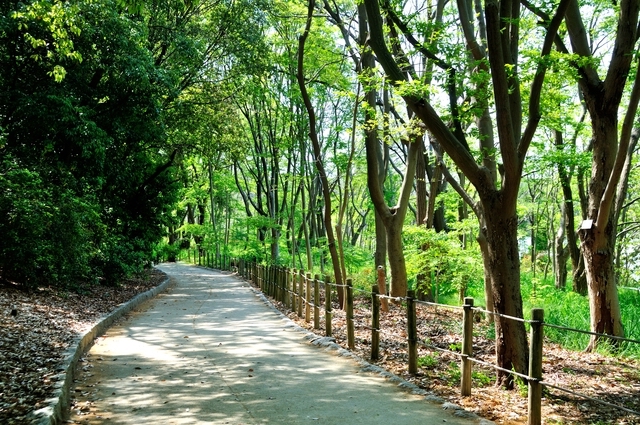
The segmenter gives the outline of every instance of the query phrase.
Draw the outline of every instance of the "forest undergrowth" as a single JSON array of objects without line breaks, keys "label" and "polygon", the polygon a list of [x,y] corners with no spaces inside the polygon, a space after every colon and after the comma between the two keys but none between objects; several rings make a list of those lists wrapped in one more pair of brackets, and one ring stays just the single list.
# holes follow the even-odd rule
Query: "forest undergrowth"
[{"label": "forest undergrowth", "polygon": [[[27,414],[43,406],[44,401],[52,396],[56,377],[59,373],[64,354],[76,336],[85,331],[100,317],[136,295],[156,286],[164,279],[164,275],[155,269],[146,276],[126,281],[119,287],[92,286],[68,292],[46,288],[25,292],[9,284],[0,285],[0,312],[3,324],[0,328],[0,424],[28,424]],[[406,314],[402,306],[391,304],[390,311],[381,315],[380,359],[373,363],[442,398],[499,424],[525,424],[527,411],[526,387],[521,386],[509,392],[495,386],[494,371],[474,364],[472,396],[463,398],[459,394],[459,357],[423,346],[419,346],[419,371],[415,376],[407,373]],[[545,344],[543,372],[544,380],[559,386],[635,410],[640,411],[640,362],[627,357],[569,350],[547,340]],[[542,404],[545,424],[640,424],[640,417],[612,408],[553,390],[546,389]],[[436,309],[418,303],[419,340],[441,349],[459,351],[461,338],[460,311],[441,308]],[[370,300],[362,294],[356,298],[354,313],[356,319],[355,334],[355,354],[366,360],[370,360]],[[489,362],[494,360],[492,327],[481,321],[474,324],[474,356]],[[345,313],[334,304],[333,335],[340,346],[347,347]],[[320,335],[325,335],[323,320],[320,329],[313,329],[313,322],[308,323],[279,303],[273,302],[280,310],[299,325]]]},{"label": "forest undergrowth", "polygon": [[[389,312],[381,313],[380,359],[371,362],[371,302],[367,296],[356,297],[354,305],[355,329],[355,352],[358,356],[395,374],[429,392],[499,424],[516,425],[527,423],[527,390],[525,384],[518,384],[515,390],[508,391],[495,385],[495,372],[491,368],[474,364],[472,378],[472,396],[460,397],[460,357],[440,350],[460,352],[462,337],[462,311],[417,304],[418,339],[421,343],[418,348],[419,370],[414,376],[408,373],[406,309],[400,304],[390,304]],[[557,386],[636,411],[640,411],[640,362],[633,358],[602,353],[589,353],[568,349],[547,339],[544,346],[543,380]],[[542,403],[543,424],[640,424],[640,417],[616,408],[584,399],[558,390],[544,387]],[[488,363],[495,363],[494,336],[493,327],[483,317],[477,316],[474,326],[474,356]],[[338,344],[347,349],[346,314],[334,301],[333,310],[332,335]],[[300,326],[320,335],[325,333],[323,316],[320,329],[313,329],[313,320],[308,322],[279,302],[274,302],[277,308]]]},{"label": "forest undergrowth", "polygon": [[43,407],[45,401],[53,396],[56,380],[60,373],[65,354],[77,337],[88,330],[101,317],[137,295],[157,286],[166,278],[165,274],[153,268],[141,276],[123,281],[118,287],[94,285],[66,291],[49,287],[43,287],[27,291],[5,282],[0,284],[0,314],[2,326],[0,326],[0,424],[13,425],[30,423],[28,414]]}]

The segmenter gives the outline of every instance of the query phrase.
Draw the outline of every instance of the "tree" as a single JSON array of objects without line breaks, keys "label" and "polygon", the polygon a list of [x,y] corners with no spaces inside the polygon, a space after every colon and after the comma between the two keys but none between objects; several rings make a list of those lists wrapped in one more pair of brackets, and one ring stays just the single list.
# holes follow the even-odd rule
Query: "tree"
[{"label": "tree", "polygon": [[[324,215],[325,229],[327,233],[328,245],[334,271],[335,281],[339,284],[343,284],[343,268],[340,262],[332,221],[332,199],[326,170],[321,158],[321,150],[316,125],[316,114],[306,87],[304,69],[304,54],[305,44],[310,32],[315,4],[315,0],[309,0],[308,7],[307,18],[303,34],[299,37],[298,56],[297,79],[302,97],[309,116],[309,135],[312,145],[315,165],[322,184],[322,191],[324,203]],[[339,293],[339,302],[342,307],[344,298],[342,289]]]},{"label": "tree", "polygon": [[[572,51],[576,58],[573,63],[579,73],[578,83],[591,119],[593,149],[591,178],[589,184],[589,201],[586,220],[582,224],[579,232],[586,269],[590,305],[591,331],[623,337],[624,331],[621,320],[614,266],[615,257],[616,229],[620,212],[616,199],[624,198],[625,178],[621,178],[630,153],[629,149],[640,93],[640,72],[636,71],[632,89],[620,132],[618,134],[618,115],[637,45],[640,4],[632,0],[621,0],[618,7],[611,6],[610,12],[615,19],[616,27],[612,42],[611,56],[604,80],[600,78],[598,67],[584,25],[579,3],[572,0],[566,13],[566,23]],[[593,335],[588,348],[593,349],[599,339]],[[562,44],[561,50],[569,52]]]},{"label": "tree", "polygon": [[[545,61],[540,61],[530,90],[528,121],[522,130],[522,115],[523,99],[518,78],[519,60],[519,22],[521,18],[520,1],[486,1],[483,15],[486,19],[488,60],[493,86],[499,147],[504,169],[501,184],[497,185],[487,169],[478,165],[469,148],[467,141],[458,134],[453,133],[427,100],[416,90],[403,90],[402,95],[407,105],[422,121],[478,192],[484,222],[481,231],[487,242],[488,265],[493,290],[495,311],[520,318],[523,314],[520,287],[520,269],[517,239],[517,222],[516,205],[525,157],[540,118],[539,98],[546,69]],[[498,365],[504,369],[524,372],[527,366],[526,333],[522,323],[498,317],[496,321],[496,352]],[[382,28],[382,15],[377,0],[365,0],[370,28],[369,43],[391,82],[399,88],[407,84],[407,80],[398,63],[387,47]],[[561,23],[568,1],[562,1],[551,21],[547,22],[547,33],[539,55],[544,59],[549,53],[557,30]],[[512,378],[501,372],[499,382],[508,385],[512,384]],[[458,2],[458,10],[472,10],[470,2]]]},{"label": "tree", "polygon": [[[11,271],[12,266],[3,266],[3,277],[34,285],[39,281],[76,283],[101,277],[113,283],[123,275],[139,270],[150,262],[153,246],[160,237],[176,194],[170,169],[175,153],[160,148],[164,139],[159,104],[166,93],[158,78],[159,73],[144,46],[143,27],[140,23],[121,15],[118,7],[110,2],[109,7],[97,8],[89,2],[46,2],[6,4],[3,17],[1,80],[11,89],[3,91],[0,116],[6,137],[0,152],[5,182],[40,205],[28,213],[8,198],[5,227],[17,240],[8,243],[3,257],[9,264],[24,264],[21,254],[26,254],[33,267],[24,267],[20,277]],[[22,249],[19,256],[15,248],[23,237],[28,241],[32,236],[41,241],[36,252]],[[31,223],[40,222],[29,230],[19,223],[28,217]],[[2,198],[11,194],[3,191]]]}]

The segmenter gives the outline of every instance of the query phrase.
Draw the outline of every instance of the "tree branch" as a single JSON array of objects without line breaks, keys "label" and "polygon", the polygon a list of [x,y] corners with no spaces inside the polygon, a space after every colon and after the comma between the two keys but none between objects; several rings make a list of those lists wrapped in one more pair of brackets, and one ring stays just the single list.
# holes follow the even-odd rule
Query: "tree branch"
[{"label": "tree branch", "polygon": [[548,24],[547,30],[541,51],[540,58],[534,79],[532,83],[531,92],[529,103],[529,119],[518,148],[518,154],[521,164],[524,164],[525,157],[541,117],[540,108],[540,98],[548,64],[546,60],[550,53],[559,28],[564,18],[565,13],[571,0],[562,0],[559,5],[555,15]]},{"label": "tree branch", "polygon": [[[408,95],[402,96],[407,104],[425,124],[434,137],[436,137],[443,147],[458,166],[474,185],[480,186],[484,180],[480,169],[472,156],[461,141],[457,139],[435,111],[429,102],[424,99]],[[368,43],[376,54],[378,60],[392,84],[396,85],[406,81],[402,71],[398,66],[385,44],[382,28],[382,20],[379,6],[377,0],[364,0],[369,22],[369,38]]]}]

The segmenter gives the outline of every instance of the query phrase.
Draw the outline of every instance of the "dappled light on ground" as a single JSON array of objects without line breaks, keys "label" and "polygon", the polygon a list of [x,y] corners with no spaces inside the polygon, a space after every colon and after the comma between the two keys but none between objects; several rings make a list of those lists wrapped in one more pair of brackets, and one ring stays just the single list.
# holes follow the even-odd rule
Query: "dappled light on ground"
[{"label": "dappled light on ground", "polygon": [[98,424],[104,423],[223,424],[294,424],[312,422],[336,424],[416,423],[416,417],[434,415],[434,420],[442,421],[439,415],[444,415],[449,423],[475,423],[474,420],[457,418],[418,396],[399,391],[382,377],[362,372],[353,361],[330,354],[310,345],[299,331],[259,300],[245,284],[234,277],[179,265],[167,265],[162,268],[180,282],[170,293],[160,296],[143,312],[134,314],[97,341],[82,364],[71,419],[77,423]]}]

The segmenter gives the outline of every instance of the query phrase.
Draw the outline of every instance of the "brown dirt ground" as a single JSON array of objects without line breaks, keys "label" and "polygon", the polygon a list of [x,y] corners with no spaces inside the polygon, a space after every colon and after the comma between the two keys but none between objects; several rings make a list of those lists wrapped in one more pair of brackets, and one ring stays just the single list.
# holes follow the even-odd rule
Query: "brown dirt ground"
[{"label": "brown dirt ground", "polygon": [[65,353],[78,335],[87,331],[101,317],[137,295],[160,284],[166,276],[155,269],[137,278],[124,281],[119,287],[87,286],[76,292],[44,287],[28,291],[10,283],[0,283],[0,423],[10,425],[28,423],[27,414],[42,407],[45,400],[52,397],[55,377],[61,372]]},{"label": "brown dirt ground", "polygon": [[[386,369],[428,391],[498,424],[511,425],[527,424],[527,395],[525,385],[509,391],[495,385],[495,370],[478,364],[473,365],[472,396],[460,397],[459,356],[437,350],[459,351],[461,344],[461,327],[462,311],[417,304],[418,339],[424,343],[418,348],[419,370],[415,376],[408,373],[406,309],[390,303],[390,312],[381,313],[380,360],[370,362]],[[636,411],[640,411],[640,362],[632,359],[607,356],[601,354],[570,351],[545,340],[543,364],[543,380],[557,386]],[[640,417],[617,408],[586,400],[546,386],[543,391],[542,410],[543,424],[640,424]],[[371,304],[366,296],[355,300],[354,312],[355,324],[355,351],[361,358],[369,360],[371,355]],[[494,341],[487,338],[489,325],[478,319],[474,327],[474,357],[488,363],[495,363]],[[346,314],[334,302],[332,328],[336,343],[347,348]],[[276,306],[291,319],[312,332],[324,335],[324,315],[321,308],[321,329],[313,329],[313,319],[309,323],[277,301]]]},{"label": "brown dirt ground", "polygon": [[[154,270],[145,276],[125,282],[118,288],[94,286],[85,288],[79,293],[62,291],[47,287],[27,292],[11,284],[0,284],[0,423],[11,425],[26,423],[27,413],[42,407],[43,401],[52,396],[54,378],[59,372],[64,354],[74,339],[102,316],[136,295],[157,285],[164,280],[164,274]],[[382,314],[380,359],[374,363],[435,394],[499,424],[526,424],[527,399],[522,390],[507,391],[495,386],[494,371],[475,364],[472,396],[462,398],[459,394],[459,358],[453,354],[439,351],[432,347],[456,351],[460,342],[460,311],[418,305],[419,340],[429,342],[419,348],[420,368],[416,375],[407,374],[406,319],[403,308],[392,304],[390,312]],[[640,363],[634,360],[566,350],[550,343],[545,343],[543,379],[557,385],[640,412]],[[639,416],[547,388],[543,400],[543,416],[545,424],[640,424]],[[364,298],[356,300],[354,313],[356,324],[356,354],[365,359],[370,358],[370,303]],[[494,356],[493,342],[481,335],[486,334],[479,325],[478,336],[474,338],[474,356],[491,363]],[[333,335],[341,346],[347,347],[345,313],[334,306]],[[313,329],[313,320],[309,324],[279,303],[274,303],[289,317],[300,325],[319,334],[324,334],[322,320],[320,329]]]}]

